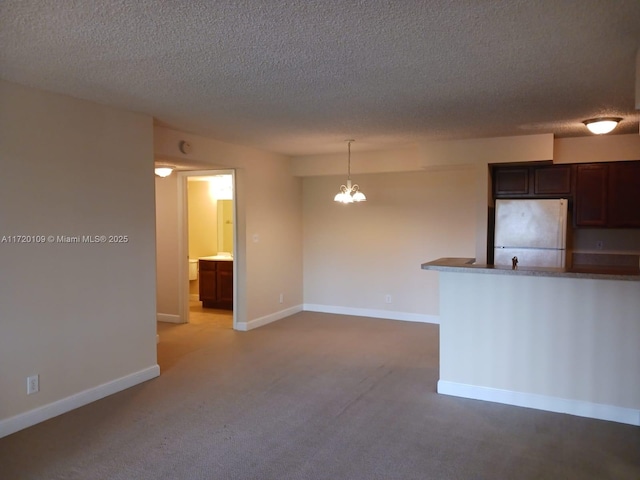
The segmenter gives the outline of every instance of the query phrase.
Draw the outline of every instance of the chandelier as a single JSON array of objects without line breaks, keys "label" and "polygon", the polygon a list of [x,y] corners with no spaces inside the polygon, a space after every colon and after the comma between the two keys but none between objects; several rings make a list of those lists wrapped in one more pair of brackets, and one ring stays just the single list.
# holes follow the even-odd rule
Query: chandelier
[{"label": "chandelier", "polygon": [[359,190],[359,186],[356,184],[352,185],[350,175],[351,154],[350,145],[355,140],[348,140],[348,176],[346,185],[341,185],[339,193],[334,196],[334,201],[346,204],[356,202],[366,201],[366,196]]}]

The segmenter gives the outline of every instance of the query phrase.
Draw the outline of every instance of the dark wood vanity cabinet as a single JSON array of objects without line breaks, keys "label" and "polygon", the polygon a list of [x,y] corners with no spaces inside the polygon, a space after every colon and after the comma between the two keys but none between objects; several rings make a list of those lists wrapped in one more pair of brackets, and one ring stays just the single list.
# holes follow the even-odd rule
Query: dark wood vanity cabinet
[{"label": "dark wood vanity cabinet", "polygon": [[205,308],[233,309],[233,261],[199,260],[199,298]]},{"label": "dark wood vanity cabinet", "polygon": [[640,161],[582,164],[577,165],[576,174],[574,212],[574,221],[576,226],[583,227],[628,228],[640,228]]},{"label": "dark wood vanity cabinet", "polygon": [[561,165],[521,166],[504,166],[494,167],[493,176],[494,198],[570,198],[572,194],[572,179],[573,165]]}]

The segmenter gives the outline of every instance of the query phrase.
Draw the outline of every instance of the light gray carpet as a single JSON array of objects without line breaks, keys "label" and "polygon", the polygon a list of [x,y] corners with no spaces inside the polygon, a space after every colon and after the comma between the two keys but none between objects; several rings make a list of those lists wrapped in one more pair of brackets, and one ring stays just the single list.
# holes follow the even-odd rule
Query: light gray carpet
[{"label": "light gray carpet", "polygon": [[438,326],[305,312],[249,332],[235,332],[217,322],[160,326],[159,361],[163,374],[158,378],[0,440],[0,480],[25,479],[244,479],[367,479],[640,479],[640,428],[608,422],[438,395],[435,391],[438,374]]}]

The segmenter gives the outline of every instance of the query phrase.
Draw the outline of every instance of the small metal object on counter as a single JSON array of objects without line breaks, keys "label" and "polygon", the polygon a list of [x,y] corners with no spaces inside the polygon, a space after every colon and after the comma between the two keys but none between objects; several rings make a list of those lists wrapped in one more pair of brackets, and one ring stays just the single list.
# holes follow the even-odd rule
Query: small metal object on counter
[{"label": "small metal object on counter", "polygon": [[517,256],[514,256],[512,259],[512,268],[513,270],[517,269],[518,260]]}]

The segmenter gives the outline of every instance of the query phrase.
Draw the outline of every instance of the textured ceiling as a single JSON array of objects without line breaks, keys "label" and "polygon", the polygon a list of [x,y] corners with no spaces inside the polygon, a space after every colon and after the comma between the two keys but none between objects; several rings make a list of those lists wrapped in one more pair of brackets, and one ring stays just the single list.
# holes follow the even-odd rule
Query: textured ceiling
[{"label": "textured ceiling", "polygon": [[1,0],[0,5],[0,78],[151,115],[160,124],[230,142],[293,155],[343,151],[345,138],[354,138],[359,149],[389,148],[423,139],[447,139],[551,133],[559,137],[587,135],[581,120],[603,114],[626,117],[615,133],[638,133],[638,113],[634,108],[636,52],[640,46],[640,0],[351,0],[191,0],[175,1],[153,0]]}]

